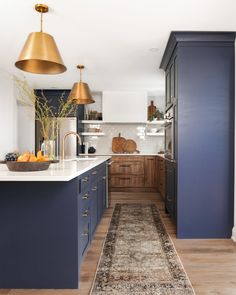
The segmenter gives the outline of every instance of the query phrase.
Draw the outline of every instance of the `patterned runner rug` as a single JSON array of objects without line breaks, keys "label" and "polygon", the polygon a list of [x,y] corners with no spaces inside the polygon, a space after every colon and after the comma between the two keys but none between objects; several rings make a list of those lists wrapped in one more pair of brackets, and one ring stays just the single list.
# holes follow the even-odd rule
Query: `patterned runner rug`
[{"label": "patterned runner rug", "polygon": [[122,295],[191,295],[195,294],[190,282],[185,272],[169,236],[168,235],[155,205],[127,204],[117,204],[115,207],[97,271],[93,287],[90,294],[103,295],[113,294]]}]

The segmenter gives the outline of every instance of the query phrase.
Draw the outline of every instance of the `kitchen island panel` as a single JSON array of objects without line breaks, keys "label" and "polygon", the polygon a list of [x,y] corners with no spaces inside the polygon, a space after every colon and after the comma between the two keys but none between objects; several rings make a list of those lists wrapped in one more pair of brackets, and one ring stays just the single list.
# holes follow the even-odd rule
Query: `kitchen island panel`
[{"label": "kitchen island panel", "polygon": [[10,186],[8,182],[1,182],[0,207],[0,230],[1,234],[0,249],[0,288],[78,288],[79,267],[77,243],[78,237],[78,215],[77,178],[69,182],[12,182]]}]

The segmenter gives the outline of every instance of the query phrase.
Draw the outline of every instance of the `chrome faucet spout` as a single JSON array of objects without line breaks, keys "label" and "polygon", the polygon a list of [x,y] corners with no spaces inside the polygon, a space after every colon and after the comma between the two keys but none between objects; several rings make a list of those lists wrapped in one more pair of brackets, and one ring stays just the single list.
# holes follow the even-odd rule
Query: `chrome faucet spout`
[{"label": "chrome faucet spout", "polygon": [[80,145],[82,145],[81,137],[80,137],[79,133],[77,133],[73,131],[70,131],[66,133],[63,138],[62,147],[62,158],[64,161],[65,157],[65,140],[67,137],[67,136],[71,135],[75,135],[77,138]]}]

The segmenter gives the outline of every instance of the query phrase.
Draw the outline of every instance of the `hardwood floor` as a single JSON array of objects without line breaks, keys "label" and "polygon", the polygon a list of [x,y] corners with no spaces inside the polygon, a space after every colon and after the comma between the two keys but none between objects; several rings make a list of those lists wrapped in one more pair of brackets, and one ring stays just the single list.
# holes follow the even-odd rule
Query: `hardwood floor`
[{"label": "hardwood floor", "polygon": [[167,214],[165,214],[163,201],[157,193],[112,193],[111,208],[107,209],[101,222],[96,231],[95,237],[82,265],[80,290],[0,290],[0,294],[23,295],[23,294],[44,295],[48,294],[53,295],[70,295],[74,294],[79,295],[87,295],[92,285],[97,265],[100,255],[104,239],[106,235],[111,217],[113,208],[115,203],[155,203],[159,209],[168,232],[172,239],[183,264],[197,295],[236,295],[236,244],[229,240],[177,240],[175,237],[175,227]]}]

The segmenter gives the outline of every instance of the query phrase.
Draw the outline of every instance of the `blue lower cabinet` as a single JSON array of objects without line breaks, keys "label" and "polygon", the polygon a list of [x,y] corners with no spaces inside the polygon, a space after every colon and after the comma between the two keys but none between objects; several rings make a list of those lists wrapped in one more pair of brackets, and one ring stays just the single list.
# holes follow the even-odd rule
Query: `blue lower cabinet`
[{"label": "blue lower cabinet", "polygon": [[[79,232],[79,253],[80,259],[83,257],[86,252],[87,247],[89,246],[90,240],[90,222],[88,221],[84,223],[83,226]],[[79,261],[81,262],[83,260]]]},{"label": "blue lower cabinet", "polygon": [[80,263],[81,263],[88,247],[90,244],[96,231],[97,226],[99,223],[106,207],[106,181],[107,177],[106,173],[106,164],[104,163],[95,168],[79,177],[78,182],[79,186],[78,190],[79,194],[78,203],[78,212],[79,243],[79,251]]},{"label": "blue lower cabinet", "polygon": [[176,190],[176,164],[177,163],[166,160],[166,166],[165,164],[166,174],[166,178],[165,176],[166,182],[166,187],[165,206],[166,210],[170,215],[174,222],[176,222],[177,209]]},{"label": "blue lower cabinet", "polygon": [[67,182],[62,181],[56,182],[1,182],[0,207],[0,231],[1,235],[0,246],[0,288],[7,289],[75,289],[79,287],[79,279],[81,263],[90,244],[103,212],[100,204],[104,193],[100,188],[102,181],[102,177],[100,172],[103,165],[99,165],[96,169],[92,169],[79,177]]},{"label": "blue lower cabinet", "polygon": [[106,207],[106,197],[107,189],[106,182],[107,178],[106,173],[106,165],[102,165],[100,168],[99,175],[98,193],[98,222],[99,222],[103,214]]},{"label": "blue lower cabinet", "polygon": [[91,189],[90,207],[90,220],[91,224],[90,229],[90,238],[92,239],[93,236],[95,232],[97,226],[98,220],[98,183],[97,181],[93,183]]},{"label": "blue lower cabinet", "polygon": [[91,177],[91,173],[88,172],[84,174],[80,177],[79,176],[78,183],[78,187],[79,193],[83,193],[85,191],[89,189],[90,185]]}]

